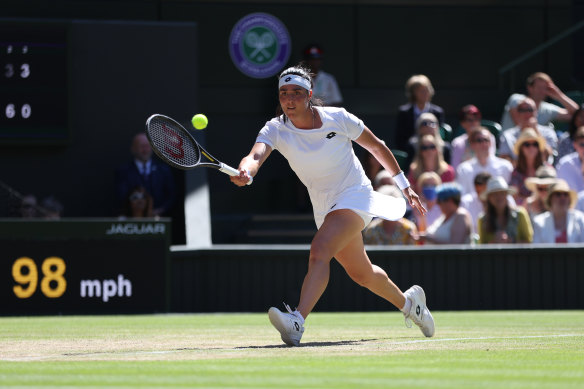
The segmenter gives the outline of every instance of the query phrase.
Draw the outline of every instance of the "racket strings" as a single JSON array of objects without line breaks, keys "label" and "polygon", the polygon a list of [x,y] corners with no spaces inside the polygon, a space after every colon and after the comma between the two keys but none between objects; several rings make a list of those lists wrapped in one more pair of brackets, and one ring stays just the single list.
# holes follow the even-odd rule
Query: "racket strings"
[{"label": "racket strings", "polygon": [[175,124],[159,118],[155,118],[155,120],[151,120],[147,129],[151,142],[155,149],[165,158],[177,165],[185,168],[195,166],[201,158],[199,149],[189,135],[185,133],[185,130],[178,128]]}]

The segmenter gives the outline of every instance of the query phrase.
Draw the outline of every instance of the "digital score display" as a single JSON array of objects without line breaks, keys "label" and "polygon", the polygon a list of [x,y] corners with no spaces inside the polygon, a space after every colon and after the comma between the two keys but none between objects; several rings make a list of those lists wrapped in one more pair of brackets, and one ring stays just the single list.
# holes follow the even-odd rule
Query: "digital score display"
[{"label": "digital score display", "polygon": [[166,312],[169,306],[169,263],[170,219],[142,219],[134,221],[122,221],[115,219],[64,219],[56,221],[29,221],[21,219],[2,219],[0,225],[0,315],[75,314],[105,314]]},{"label": "digital score display", "polygon": [[26,143],[40,141],[58,142],[67,140],[69,136],[68,87],[68,23],[41,23],[0,20],[0,143]]}]

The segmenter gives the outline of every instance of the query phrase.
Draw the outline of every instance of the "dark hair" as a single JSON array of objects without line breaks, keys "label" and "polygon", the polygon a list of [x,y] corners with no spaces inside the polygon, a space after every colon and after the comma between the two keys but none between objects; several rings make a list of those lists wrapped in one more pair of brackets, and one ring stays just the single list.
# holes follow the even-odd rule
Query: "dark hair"
[{"label": "dark hair", "polygon": [[492,176],[490,173],[486,172],[479,172],[474,178],[474,185],[483,185],[487,183],[488,181]]},{"label": "dark hair", "polygon": [[[497,220],[497,213],[495,208],[487,198],[486,205],[486,209],[484,215],[484,224],[486,232],[495,233],[497,230],[498,225]],[[504,211],[505,215],[505,225],[500,227],[504,229],[509,221],[511,214],[511,210],[508,204],[507,204]]]},{"label": "dark hair", "polygon": [[[518,156],[516,168],[520,173],[525,174],[526,174],[528,167],[526,158],[522,150],[519,150],[519,154]],[[539,147],[538,148],[538,154],[535,159],[535,170],[544,164],[544,158],[543,153]]]},{"label": "dark hair", "polygon": [[577,128],[576,123],[576,118],[584,109],[584,104],[582,104],[579,108],[579,109],[574,112],[570,121],[569,126],[569,135],[571,140],[574,140],[574,136],[576,132]]},{"label": "dark hair", "polygon": [[[139,185],[132,188],[127,194],[123,205],[122,214],[123,216],[132,217],[153,217],[153,198],[144,186]],[[134,193],[142,193],[146,202],[143,210],[141,215],[133,215],[132,201],[131,198]]]},{"label": "dark hair", "polygon": [[[310,70],[303,62],[297,65],[286,69],[278,76],[278,81],[283,77],[287,75],[296,75],[301,77],[309,81],[312,89],[314,85],[313,79],[314,75]],[[276,117],[280,117],[283,122],[286,122],[288,118],[284,113],[280,104],[278,103],[276,110]],[[316,98],[313,96],[309,101],[309,106],[322,106],[323,104],[321,100]]]}]

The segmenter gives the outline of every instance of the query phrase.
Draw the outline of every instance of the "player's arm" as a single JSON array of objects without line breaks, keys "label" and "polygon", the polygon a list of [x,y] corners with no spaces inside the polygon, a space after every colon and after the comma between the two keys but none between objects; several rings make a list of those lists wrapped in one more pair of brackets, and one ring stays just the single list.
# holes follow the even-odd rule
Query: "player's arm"
[{"label": "player's arm", "polygon": [[[382,140],[375,136],[369,128],[366,125],[361,135],[354,141],[371,153],[379,162],[383,167],[395,177],[398,175],[403,175],[403,173],[393,154]],[[421,203],[418,196],[410,186],[403,188],[399,185],[402,192],[412,207],[418,210],[421,214],[425,214],[427,211]],[[405,176],[403,178],[405,181]]]},{"label": "player's arm", "polygon": [[239,176],[231,176],[230,180],[238,186],[242,186],[246,185],[250,178],[255,176],[263,163],[271,153],[272,148],[264,143],[256,142],[249,154],[241,160],[238,169],[240,172]]}]

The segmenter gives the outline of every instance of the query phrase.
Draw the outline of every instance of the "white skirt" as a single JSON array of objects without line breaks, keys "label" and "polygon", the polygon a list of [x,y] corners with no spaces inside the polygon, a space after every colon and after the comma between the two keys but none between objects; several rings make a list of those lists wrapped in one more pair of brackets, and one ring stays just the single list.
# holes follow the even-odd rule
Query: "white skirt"
[{"label": "white skirt", "polygon": [[379,217],[388,220],[398,220],[402,218],[406,211],[406,202],[404,198],[397,198],[390,196],[384,195],[366,187],[362,187],[358,189],[350,189],[336,196],[331,196],[324,194],[311,195],[311,199],[313,206],[315,221],[318,229],[322,225],[327,214],[332,211],[340,209],[349,209],[360,215],[364,222],[363,229],[370,223],[373,217]]}]

